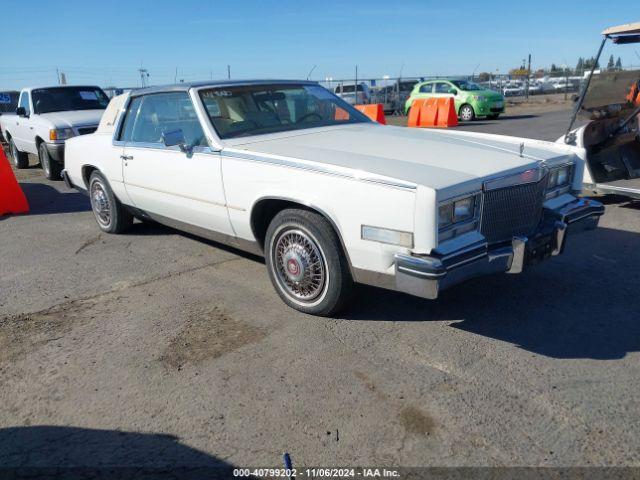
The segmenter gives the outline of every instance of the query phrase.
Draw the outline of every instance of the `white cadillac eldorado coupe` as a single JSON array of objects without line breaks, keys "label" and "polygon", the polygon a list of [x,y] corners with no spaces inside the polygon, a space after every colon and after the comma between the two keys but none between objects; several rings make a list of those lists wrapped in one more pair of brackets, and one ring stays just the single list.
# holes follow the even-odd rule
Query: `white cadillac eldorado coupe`
[{"label": "white cadillac eldorado coupe", "polygon": [[440,290],[473,277],[499,272],[519,273],[527,265],[562,252],[569,232],[595,228],[605,208],[598,202],[573,196],[580,190],[584,165],[570,146],[502,136],[453,131],[412,129],[379,125],[316,83],[300,81],[204,82],[142,89],[112,99],[96,133],[67,141],[64,179],[68,185],[88,192],[98,226],[108,233],[124,232],[136,218],[152,220],[264,256],[269,275],[278,294],[291,307],[310,314],[332,315],[345,305],[354,282],[373,285],[431,299],[437,298]]}]

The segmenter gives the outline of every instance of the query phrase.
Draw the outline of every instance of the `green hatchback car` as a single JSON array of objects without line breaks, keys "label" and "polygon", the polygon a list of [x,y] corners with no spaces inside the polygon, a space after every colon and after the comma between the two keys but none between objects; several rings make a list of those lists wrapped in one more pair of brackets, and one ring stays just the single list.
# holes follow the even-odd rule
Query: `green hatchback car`
[{"label": "green hatchback car", "polygon": [[485,89],[475,83],[465,80],[451,80],[440,79],[416,83],[405,105],[405,111],[407,115],[414,100],[424,98],[453,97],[456,110],[460,119],[464,121],[471,121],[480,116],[484,116],[490,119],[497,119],[504,110],[504,97],[500,93]]}]

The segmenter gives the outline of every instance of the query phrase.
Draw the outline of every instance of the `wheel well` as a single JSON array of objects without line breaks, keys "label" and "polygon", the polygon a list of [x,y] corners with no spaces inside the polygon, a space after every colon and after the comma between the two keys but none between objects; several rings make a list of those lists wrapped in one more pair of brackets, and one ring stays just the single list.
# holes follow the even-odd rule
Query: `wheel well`
[{"label": "wheel well", "polygon": [[469,106],[475,113],[475,110],[471,104],[467,102],[468,103],[465,103],[461,104],[459,109],[458,110],[458,114],[461,111],[464,106]]},{"label": "wheel well", "polygon": [[45,141],[43,139],[37,136],[36,135],[35,141],[36,149],[39,153],[39,149],[40,145]]},{"label": "wheel well", "polygon": [[262,199],[257,202],[252,209],[250,223],[252,231],[261,249],[264,249],[266,233],[270,223],[279,212],[285,209],[292,208],[314,212],[320,215],[328,221],[337,235],[343,250],[346,255],[346,251],[340,233],[334,222],[323,212],[317,209],[292,200],[280,199]]},{"label": "wheel well", "polygon": [[89,184],[89,180],[91,175],[93,171],[98,170],[95,166],[90,165],[87,165],[83,166],[81,171],[82,173],[82,177],[86,187],[88,188]]}]

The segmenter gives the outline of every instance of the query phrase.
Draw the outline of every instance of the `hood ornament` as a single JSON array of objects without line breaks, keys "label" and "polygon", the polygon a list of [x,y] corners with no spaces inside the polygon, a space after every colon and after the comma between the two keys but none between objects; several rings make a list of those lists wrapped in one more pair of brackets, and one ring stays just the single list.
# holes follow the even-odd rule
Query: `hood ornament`
[{"label": "hood ornament", "polygon": [[519,153],[520,157],[523,157],[523,154],[525,146],[524,142],[521,142],[519,148]]}]

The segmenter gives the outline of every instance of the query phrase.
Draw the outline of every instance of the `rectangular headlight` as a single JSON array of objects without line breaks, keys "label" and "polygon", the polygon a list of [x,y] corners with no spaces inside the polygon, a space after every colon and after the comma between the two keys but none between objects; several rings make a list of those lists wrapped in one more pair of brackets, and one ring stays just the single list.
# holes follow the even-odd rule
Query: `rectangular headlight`
[{"label": "rectangular headlight", "polygon": [[473,217],[474,213],[474,197],[468,197],[454,202],[453,207],[453,222],[456,223],[464,221],[469,219]]},{"label": "rectangular headlight", "polygon": [[361,230],[361,236],[363,240],[374,241],[387,244],[397,245],[410,248],[413,247],[413,234],[410,232],[401,231],[370,226],[366,225],[362,225]]},{"label": "rectangular headlight", "polygon": [[555,168],[550,171],[546,191],[547,191],[546,196],[547,199],[553,198],[569,190],[572,178],[573,165],[566,165],[561,167]]},{"label": "rectangular headlight", "polygon": [[441,229],[453,223],[453,203],[447,203],[439,206],[438,215],[438,224],[440,229]]},{"label": "rectangular headlight", "polygon": [[480,200],[480,194],[476,193],[465,197],[461,197],[441,203],[438,208],[438,219],[439,237],[440,241],[446,240],[478,228],[478,224],[477,220],[479,215]]},{"label": "rectangular headlight", "polygon": [[49,133],[50,140],[64,140],[75,136],[73,129],[69,128],[63,128],[59,129],[51,129]]}]

